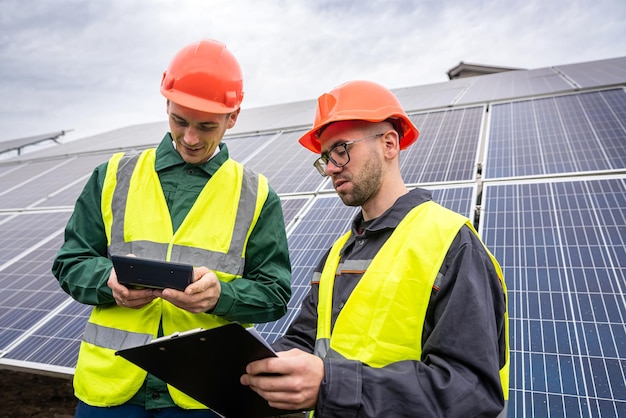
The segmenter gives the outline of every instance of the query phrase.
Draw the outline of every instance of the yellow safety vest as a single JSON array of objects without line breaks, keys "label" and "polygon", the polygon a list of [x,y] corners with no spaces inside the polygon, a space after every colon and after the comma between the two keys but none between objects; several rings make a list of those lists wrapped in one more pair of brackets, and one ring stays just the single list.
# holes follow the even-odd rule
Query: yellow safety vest
[{"label": "yellow safety vest", "polygon": [[[268,195],[269,187],[265,177],[251,173],[240,164],[230,159],[223,164],[206,184],[178,230],[174,233],[168,208],[155,167],[155,149],[149,149],[135,156],[114,155],[109,161],[102,192],[101,208],[110,255],[132,253],[140,257],[186,263],[196,266],[208,266],[223,281],[230,281],[242,276],[245,260],[244,256],[248,238],[256,223]],[[74,381],[76,396],[89,405],[104,407],[123,404],[139,390],[145,379],[147,372],[113,353],[118,350],[147,343],[156,337],[161,323],[164,335],[196,328],[208,329],[227,323],[223,318],[205,313],[195,314],[182,310],[161,299],[156,299],[141,309],[132,309],[113,305],[95,306],[86,327],[78,358]],[[177,405],[189,409],[207,407],[168,385],[172,398]]]},{"label": "yellow safety vest", "polygon": [[[406,360],[420,361],[422,352],[421,344],[424,321],[433,286],[450,245],[462,226],[467,225],[476,233],[468,219],[429,200],[414,208],[402,221],[374,258],[342,309],[331,334],[332,299],[334,282],[340,259],[340,252],[349,237],[350,231],[336,241],[332,248],[320,277],[318,311],[318,327],[315,353],[321,357],[334,357],[358,360],[372,367],[382,367],[395,362]],[[504,398],[508,400],[509,365],[508,334],[508,315],[505,310],[506,360],[500,372],[500,377]],[[497,272],[506,297],[506,288],[499,264],[487,249]]]}]

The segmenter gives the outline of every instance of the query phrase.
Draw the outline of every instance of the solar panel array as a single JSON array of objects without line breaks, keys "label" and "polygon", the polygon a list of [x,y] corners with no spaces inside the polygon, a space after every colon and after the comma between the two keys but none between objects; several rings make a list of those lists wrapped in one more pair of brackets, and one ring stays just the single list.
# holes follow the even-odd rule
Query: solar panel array
[{"label": "solar panel array", "polygon": [[483,116],[485,112],[484,106],[440,111],[412,115],[412,122],[420,129],[421,139],[405,151],[401,158],[401,169],[403,177],[408,184],[438,184],[452,182],[473,181],[476,177],[476,164],[478,160],[478,145],[480,137]]},{"label": "solar panel array", "polygon": [[[509,291],[511,366],[509,417],[582,416],[626,416],[626,127],[626,58],[524,71],[516,71],[398,90],[397,94],[421,132],[419,141],[401,153],[401,171],[409,187],[422,186],[432,190],[435,200],[477,222],[477,229],[502,266]],[[119,149],[137,150],[159,142],[167,125],[160,123],[135,126],[0,162],[0,365],[71,375],[90,307],[72,301],[59,287],[49,269],[63,238],[63,231],[76,199],[93,168]],[[262,335],[272,342],[286,331],[308,290],[312,272],[327,249],[348,227],[357,209],[343,206],[328,181],[313,169],[314,155],[297,144],[297,138],[309,127],[312,110],[303,124],[286,122],[283,128],[233,133],[225,139],[233,158],[266,175],[281,198],[293,270],[292,295],[287,314],[276,322],[257,325]],[[247,114],[268,116],[284,112],[284,121],[298,121],[308,103],[302,102],[295,106],[274,106]],[[253,116],[245,124],[254,125]]]}]

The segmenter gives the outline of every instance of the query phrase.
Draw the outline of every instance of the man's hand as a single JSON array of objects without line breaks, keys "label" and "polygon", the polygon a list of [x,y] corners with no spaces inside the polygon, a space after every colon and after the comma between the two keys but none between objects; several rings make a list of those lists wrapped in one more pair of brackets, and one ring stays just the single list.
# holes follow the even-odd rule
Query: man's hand
[{"label": "man's hand", "polygon": [[267,358],[250,363],[246,368],[246,373],[240,378],[241,384],[249,386],[267,401],[270,406],[281,409],[290,410],[312,409],[316,405],[321,382],[324,377],[324,364],[321,358],[298,349],[292,349],[288,351],[278,353],[278,357]]},{"label": "man's hand", "polygon": [[214,272],[205,267],[194,268],[194,275],[193,282],[187,286],[184,292],[173,289],[155,290],[154,295],[168,301],[178,307],[193,313],[199,313],[211,311],[218,302],[221,292],[221,284]]},{"label": "man's hand", "polygon": [[116,274],[115,269],[112,268],[107,284],[111,289],[117,305],[135,309],[141,308],[151,302],[157,297],[152,289],[130,289],[119,283]]}]

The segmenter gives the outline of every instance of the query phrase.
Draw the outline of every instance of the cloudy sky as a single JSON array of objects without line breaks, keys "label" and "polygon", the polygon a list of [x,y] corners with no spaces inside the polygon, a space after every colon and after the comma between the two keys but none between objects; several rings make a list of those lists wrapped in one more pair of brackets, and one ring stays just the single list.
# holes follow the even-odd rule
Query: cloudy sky
[{"label": "cloudy sky", "polygon": [[394,88],[447,81],[446,71],[461,62],[529,69],[626,56],[626,0],[617,0],[197,0],[0,0],[0,141],[72,129],[65,139],[80,138],[135,124],[166,120],[164,99],[159,92],[159,83],[171,57],[184,45],[205,37],[222,40],[239,60],[244,72],[245,108],[310,99],[349,79],[370,79]]}]

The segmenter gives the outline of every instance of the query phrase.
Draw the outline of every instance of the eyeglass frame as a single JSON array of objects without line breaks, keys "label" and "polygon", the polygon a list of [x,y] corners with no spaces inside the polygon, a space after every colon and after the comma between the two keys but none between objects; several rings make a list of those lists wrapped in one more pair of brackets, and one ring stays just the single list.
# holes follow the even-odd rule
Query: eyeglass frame
[{"label": "eyeglass frame", "polygon": [[[334,146],[328,151],[321,153],[320,157],[315,160],[313,164],[316,169],[323,177],[327,177],[326,168],[330,162],[334,165],[339,168],[346,166],[350,161],[350,155],[348,150],[348,146],[368,139],[378,138],[383,136],[388,132],[384,132],[354,140],[349,141],[340,143]],[[331,156],[332,153],[339,148],[343,148],[346,155],[347,159],[345,163],[341,164],[335,161]]]}]

